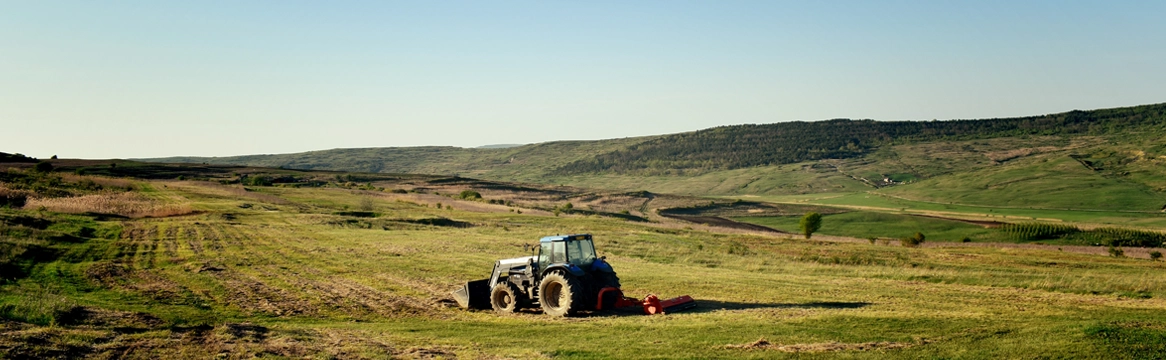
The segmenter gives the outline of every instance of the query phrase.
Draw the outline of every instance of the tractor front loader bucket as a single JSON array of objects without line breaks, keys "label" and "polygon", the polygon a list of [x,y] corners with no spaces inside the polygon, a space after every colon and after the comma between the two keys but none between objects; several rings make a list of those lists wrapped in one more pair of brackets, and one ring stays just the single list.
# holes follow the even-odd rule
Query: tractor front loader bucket
[{"label": "tractor front loader bucket", "polygon": [[461,288],[452,292],[453,295],[460,307],[467,309],[491,309],[490,298],[489,279],[482,279],[468,282]]}]

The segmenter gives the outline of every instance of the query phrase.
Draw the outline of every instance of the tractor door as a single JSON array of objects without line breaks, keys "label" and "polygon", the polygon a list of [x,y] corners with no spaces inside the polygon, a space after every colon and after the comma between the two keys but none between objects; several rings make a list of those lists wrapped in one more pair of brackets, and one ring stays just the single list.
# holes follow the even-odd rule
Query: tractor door
[{"label": "tractor door", "polygon": [[552,242],[542,242],[540,248],[538,260],[538,272],[541,276],[541,272],[548,267],[552,263],[551,256],[553,252],[552,246]]},{"label": "tractor door", "polygon": [[546,270],[550,265],[563,263],[567,262],[567,256],[565,242],[561,241],[553,241],[551,242],[545,242],[541,243],[539,258],[539,271],[542,272]]}]

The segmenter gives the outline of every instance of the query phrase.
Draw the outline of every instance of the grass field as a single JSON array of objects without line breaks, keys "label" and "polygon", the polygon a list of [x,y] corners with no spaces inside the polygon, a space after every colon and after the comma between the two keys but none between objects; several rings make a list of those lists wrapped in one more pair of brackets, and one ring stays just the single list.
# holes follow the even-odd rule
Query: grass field
[{"label": "grass field", "polygon": [[875,192],[864,192],[845,194],[820,194],[793,196],[743,196],[729,197],[757,201],[767,201],[779,203],[791,203],[836,206],[854,209],[888,212],[902,212],[918,214],[929,214],[979,220],[1010,222],[1043,221],[1068,222],[1086,224],[1099,224],[1160,229],[1166,228],[1166,213],[1144,211],[1140,212],[1104,210],[1074,210],[994,206],[982,206],[909,200]]},{"label": "grass field", "polygon": [[1145,185],[1119,178],[1107,176],[1087,168],[1077,161],[1067,157],[1044,157],[976,171],[970,171],[926,180],[912,185],[880,190],[886,194],[931,201],[942,201],[981,206],[1025,207],[1086,210],[1160,211],[1166,203],[1166,196],[1155,192]]},{"label": "grass field", "polygon": [[[421,358],[1031,358],[1162,358],[1166,350],[1166,262],[1025,249],[967,248],[915,248],[728,233],[709,228],[626,221],[609,217],[549,214],[532,209],[496,207],[434,195],[405,194],[337,188],[234,187],[199,181],[149,181],[150,194],[191,208],[195,214],[160,218],[117,218],[1,208],[0,241],[5,278],[0,288],[0,357],[87,357],[112,358],[206,357]],[[701,306],[693,311],[663,316],[599,313],[577,318],[553,319],[533,312],[508,315],[452,308],[449,292],[465,281],[485,277],[495,259],[525,255],[524,246],[547,234],[594,233],[598,249],[617,268],[628,295],[693,296]],[[434,226],[412,220],[446,218],[459,226]],[[849,230],[859,236],[864,215],[858,214]],[[343,215],[367,206],[374,217]]]},{"label": "grass field", "polygon": [[[873,237],[898,239],[912,236],[917,232],[924,233],[928,241],[962,241],[965,237],[972,241],[1004,242],[1009,240],[1001,232],[981,226],[957,221],[914,216],[872,212],[857,211],[823,216],[821,234],[863,238]],[[798,233],[801,216],[788,216],[786,217],[740,217],[735,220],[769,227],[793,233]]]}]

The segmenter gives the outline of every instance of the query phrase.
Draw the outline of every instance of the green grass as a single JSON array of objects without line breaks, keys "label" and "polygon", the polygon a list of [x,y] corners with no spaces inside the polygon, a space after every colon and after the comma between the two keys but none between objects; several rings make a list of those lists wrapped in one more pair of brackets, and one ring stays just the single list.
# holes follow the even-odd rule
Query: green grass
[{"label": "green grass", "polygon": [[786,196],[772,196],[734,197],[748,200],[833,206],[884,212],[908,212],[920,214],[930,214],[960,216],[978,220],[1009,222],[1042,221],[1059,221],[1076,223],[1105,224],[1132,227],[1166,228],[1166,214],[1158,212],[1132,212],[1105,210],[1096,211],[1086,210],[1072,210],[994,206],[982,206],[953,203],[926,202],[893,197],[876,192],[865,192],[846,194],[828,194],[796,197]]},{"label": "green grass", "polygon": [[[924,233],[928,241],[961,241],[965,236],[974,241],[1007,241],[1006,237],[998,231],[980,226],[956,221],[895,214],[858,211],[824,216],[822,229],[817,232],[821,234],[863,238],[875,237],[884,238],[902,238],[911,236],[918,231]],[[761,225],[794,233],[799,233],[798,225],[801,217],[795,216],[787,217],[741,217],[734,220]]]},{"label": "green grass", "polygon": [[943,201],[970,205],[1012,207],[1028,207],[1076,210],[1140,211],[1149,212],[1161,210],[1166,201],[1166,197],[1142,185],[1089,170],[1075,160],[1067,157],[1046,157],[1041,159],[928,179],[915,184],[890,188],[880,191],[887,194],[928,201]]},{"label": "green grass", "polygon": [[[1161,349],[1160,330],[1166,323],[1165,263],[1040,250],[981,248],[910,248],[709,232],[587,216],[543,216],[463,211],[453,199],[454,211],[396,201],[389,195],[373,197],[376,218],[356,218],[336,214],[360,205],[367,194],[347,189],[262,187],[253,192],[225,192],[216,185],[189,182],[153,184],[158,195],[187,201],[204,213],[170,218],[98,221],[88,217],[4,210],[54,221],[52,229],[21,231],[25,226],[6,224],[0,244],[27,243],[58,250],[27,264],[28,274],[0,285],[0,313],[8,322],[0,331],[0,354],[6,357],[86,355],[136,358],[226,356],[417,358],[425,354],[466,357],[561,358],[1002,358],[1051,357],[1106,358],[1116,351],[1129,357],[1152,357]],[[507,315],[450,308],[441,304],[460,283],[486,276],[494,260],[527,254],[523,247],[550,233],[594,233],[598,250],[615,266],[630,297],[693,295],[702,307],[690,312],[659,316],[599,314],[583,318],[553,319],[534,313]],[[827,215],[822,231],[902,222],[887,234],[928,226],[930,239],[972,230],[943,221],[867,213]],[[771,349],[745,350],[725,347],[763,339],[780,345],[885,342],[902,343],[903,348],[791,354]],[[474,224],[470,229],[424,225],[386,230],[347,226],[337,220],[371,221],[439,216]],[[121,229],[119,237],[80,236],[83,227]],[[75,306],[103,313],[103,317],[69,317]],[[82,240],[65,242],[50,239],[71,232]],[[124,269],[104,278],[99,269]]]}]

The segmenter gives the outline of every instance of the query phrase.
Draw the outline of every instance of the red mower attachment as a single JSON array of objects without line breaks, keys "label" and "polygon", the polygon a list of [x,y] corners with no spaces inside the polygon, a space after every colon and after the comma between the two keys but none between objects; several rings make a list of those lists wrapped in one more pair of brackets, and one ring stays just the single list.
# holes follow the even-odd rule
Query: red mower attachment
[{"label": "red mower attachment", "polygon": [[672,313],[694,308],[697,306],[696,301],[687,295],[665,300],[661,300],[656,296],[650,294],[642,300],[626,297],[619,288],[611,287],[605,287],[599,291],[598,298],[597,310],[623,308],[637,306],[642,306],[645,314],[651,315]]},{"label": "red mower attachment", "polygon": [[650,315],[655,314],[664,314],[682,311],[696,307],[696,303],[690,296],[686,295],[666,300],[660,300],[654,295],[649,294],[643,301],[643,305],[645,313]]}]

